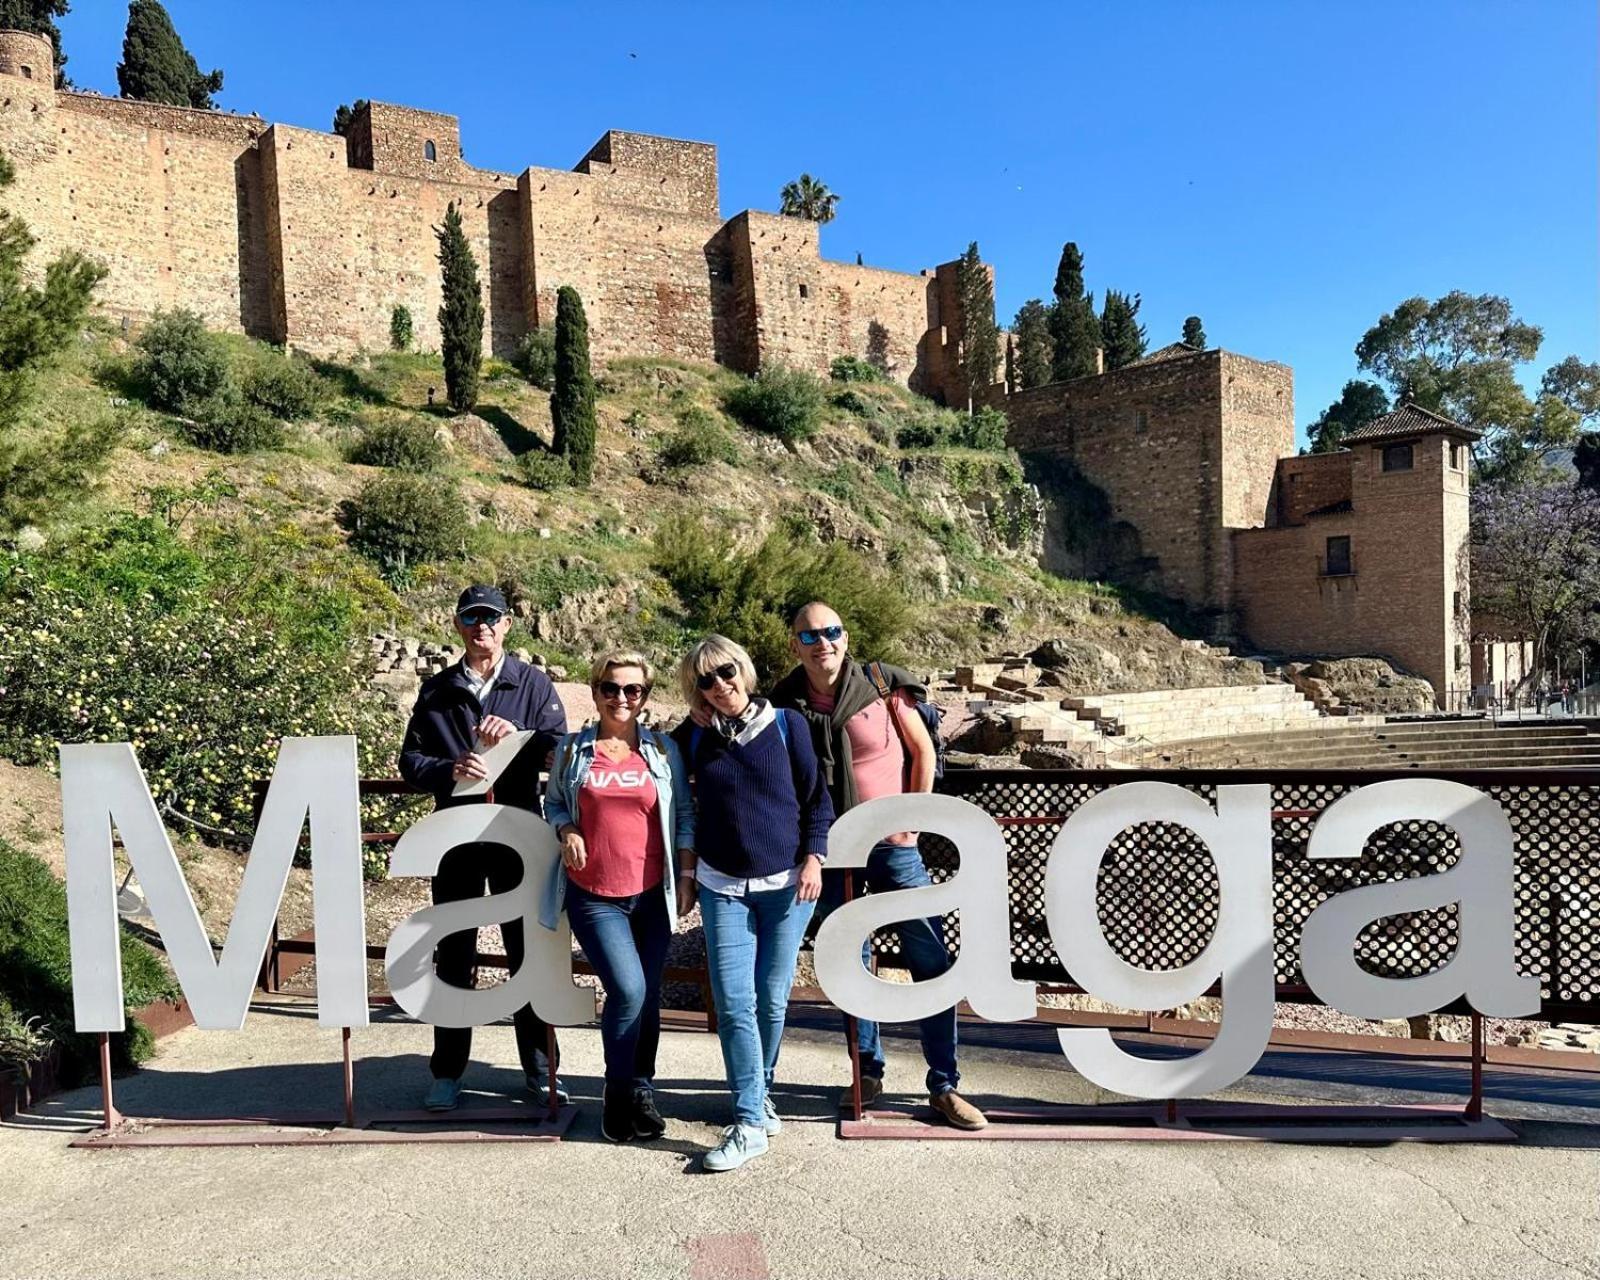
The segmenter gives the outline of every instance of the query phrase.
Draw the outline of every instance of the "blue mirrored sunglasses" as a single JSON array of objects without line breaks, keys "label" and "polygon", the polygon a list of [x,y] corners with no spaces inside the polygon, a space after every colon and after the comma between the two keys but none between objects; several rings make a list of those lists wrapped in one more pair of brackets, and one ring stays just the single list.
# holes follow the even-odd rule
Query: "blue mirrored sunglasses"
[{"label": "blue mirrored sunglasses", "polygon": [[458,618],[462,625],[472,629],[480,625],[495,626],[505,615],[494,609],[473,609],[459,614]]},{"label": "blue mirrored sunglasses", "polygon": [[797,637],[801,645],[808,647],[814,646],[821,639],[825,639],[831,643],[837,643],[842,637],[845,629],[840,625],[831,625],[816,629],[804,629],[797,632]]}]

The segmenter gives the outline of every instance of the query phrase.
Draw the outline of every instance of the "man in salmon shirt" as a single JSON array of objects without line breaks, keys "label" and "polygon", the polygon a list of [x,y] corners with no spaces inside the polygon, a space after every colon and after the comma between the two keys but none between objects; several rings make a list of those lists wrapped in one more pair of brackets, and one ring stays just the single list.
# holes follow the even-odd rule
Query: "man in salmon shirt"
[{"label": "man in salmon shirt", "polygon": [[[932,791],[936,758],[935,745],[914,704],[927,701],[927,689],[905,670],[875,663],[890,688],[886,701],[866,669],[848,656],[848,634],[838,614],[825,603],[811,602],[798,611],[791,623],[791,649],[801,664],[772,689],[773,705],[796,709],[806,718],[836,812],[841,814],[857,804],[886,795]],[[951,1126],[972,1131],[988,1124],[981,1111],[958,1094],[957,1017],[953,1008],[920,1021],[930,1104]],[[863,875],[872,892],[917,887],[931,882],[917,846],[916,832],[895,833],[874,847]],[[915,982],[936,978],[952,965],[937,920],[917,919],[895,925],[905,963]],[[870,1103],[882,1094],[885,1062],[877,1023],[858,1021],[863,1103]],[[844,872],[826,872],[816,916],[818,922],[843,901]]]}]

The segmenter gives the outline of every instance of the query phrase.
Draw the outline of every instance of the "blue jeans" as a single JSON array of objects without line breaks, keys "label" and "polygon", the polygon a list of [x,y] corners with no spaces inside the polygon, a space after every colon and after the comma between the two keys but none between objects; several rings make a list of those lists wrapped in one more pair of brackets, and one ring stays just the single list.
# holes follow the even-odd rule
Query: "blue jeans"
[{"label": "blue jeans", "polygon": [[572,931],[600,980],[606,996],[601,1019],[606,1085],[614,1089],[652,1088],[660,1035],[660,1001],[661,983],[671,935],[663,889],[657,885],[636,896],[618,897],[597,896],[569,881],[565,903]]},{"label": "blue jeans", "polygon": [[816,903],[798,901],[795,889],[750,893],[741,897],[717,893],[701,887],[699,897],[720,1042],[737,1124],[760,1127],[764,1122],[763,1102],[772,1083],[778,1058],[798,950]]},{"label": "blue jeans", "polygon": [[[854,872],[857,895],[864,889],[879,892],[929,885],[931,880],[917,848],[881,842],[871,850],[866,868]],[[931,1096],[957,1088],[957,1010],[953,1008],[920,1020],[919,1028],[923,1055],[927,1065],[926,1086]],[[937,978],[950,968],[952,961],[943,939],[939,919],[906,920],[891,927],[900,939],[901,957],[915,982]],[[862,1074],[880,1079],[884,1076],[885,1062],[878,1024],[864,1019],[857,1019],[857,1038]],[[825,871],[823,890],[818,909],[819,921],[843,903],[845,871]],[[863,944],[863,966],[870,965],[871,939]]]}]

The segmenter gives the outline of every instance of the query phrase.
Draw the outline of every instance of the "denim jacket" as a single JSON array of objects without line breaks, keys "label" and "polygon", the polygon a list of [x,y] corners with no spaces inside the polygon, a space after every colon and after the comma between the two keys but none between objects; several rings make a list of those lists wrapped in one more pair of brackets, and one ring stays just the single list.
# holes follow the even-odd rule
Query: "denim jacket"
[{"label": "denim jacket", "polygon": [[[677,851],[695,847],[695,813],[686,770],[677,743],[652,729],[641,728],[639,749],[656,787],[665,854],[664,885],[669,922],[675,927],[677,920],[676,893]],[[594,758],[597,726],[591,725],[563,737],[556,748],[544,800],[546,821],[558,832],[563,825],[578,825],[579,797]],[[564,907],[568,879],[564,862],[559,859],[541,897],[540,924],[555,930]]]}]

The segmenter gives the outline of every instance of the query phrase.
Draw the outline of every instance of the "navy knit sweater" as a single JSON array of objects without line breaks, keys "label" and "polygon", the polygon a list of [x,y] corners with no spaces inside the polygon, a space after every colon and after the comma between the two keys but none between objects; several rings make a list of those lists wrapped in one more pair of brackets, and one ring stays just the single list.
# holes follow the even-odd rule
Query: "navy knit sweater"
[{"label": "navy knit sweater", "polygon": [[694,733],[689,720],[674,734],[685,749],[695,781],[697,855],[720,873],[741,878],[761,878],[790,869],[809,854],[826,857],[828,832],[835,815],[803,718],[792,710],[775,712],[788,718],[788,745],[774,722],[749,741],[730,744],[714,729]]}]

